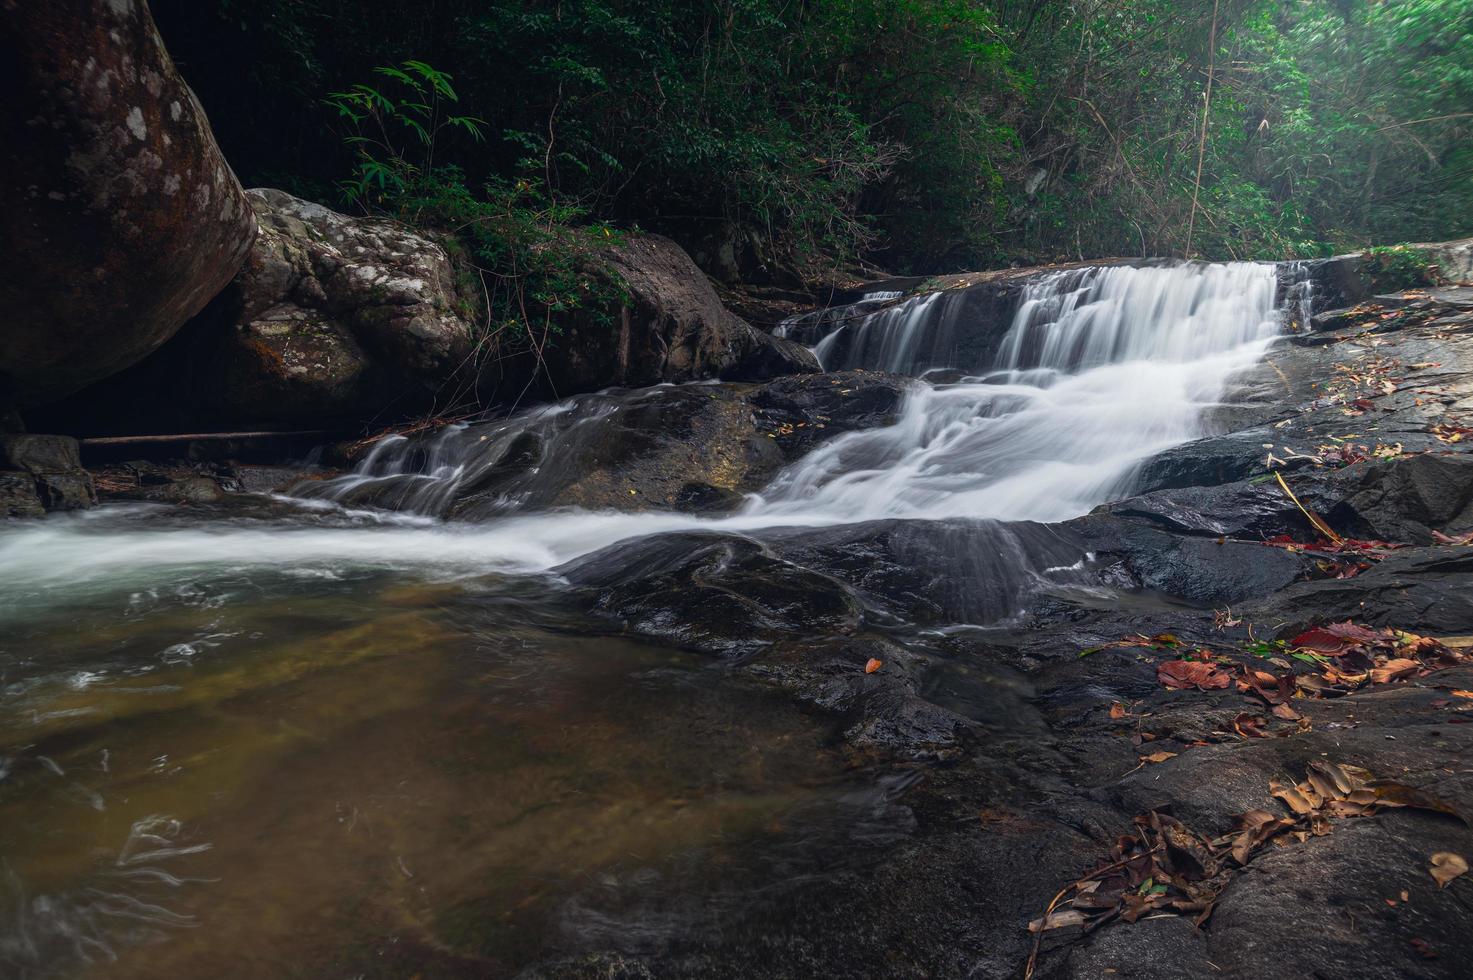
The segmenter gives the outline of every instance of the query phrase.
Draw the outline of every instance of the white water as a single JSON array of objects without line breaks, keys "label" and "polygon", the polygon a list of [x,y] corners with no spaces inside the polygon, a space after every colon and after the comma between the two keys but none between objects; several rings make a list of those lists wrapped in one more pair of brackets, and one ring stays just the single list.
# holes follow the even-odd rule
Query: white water
[{"label": "white water", "polygon": [[[922,389],[909,399],[896,426],[844,436],[787,470],[748,510],[789,517],[802,513],[837,521],[888,517],[929,518],[963,517],[1047,521],[1068,519],[1127,492],[1141,461],[1202,434],[1203,413],[1223,400],[1230,377],[1255,362],[1279,331],[1275,272],[1270,265],[1238,263],[1220,265],[1076,270],[1049,275],[1027,286],[994,370],[959,383]],[[866,346],[883,369],[905,363],[929,344],[927,310],[937,301],[935,294],[872,318],[880,341]]]},{"label": "white water", "polygon": [[[248,521],[156,525],[116,511],[17,524],[0,533],[0,597],[8,602],[40,599],[53,587],[154,580],[159,569],[307,573],[353,567],[457,576],[495,571],[542,571],[625,538],[684,529],[747,532],[774,526],[825,526],[885,518],[977,518],[1047,521],[1066,520],[1127,492],[1143,459],[1202,434],[1203,413],[1223,400],[1231,377],[1259,358],[1278,330],[1275,271],[1271,265],[1239,263],[1139,269],[1121,267],[1060,273],[1028,285],[996,366],[921,364],[979,371],[957,384],[918,386],[893,426],[843,435],[792,466],[735,515],[712,519],[682,514],[521,511],[477,523],[445,523],[407,514],[320,514],[323,500],[304,500],[302,522]],[[577,406],[604,412],[596,395],[492,426],[457,430],[456,441],[435,449],[394,504],[429,513],[502,457],[469,464],[470,447],[500,446],[504,454],[532,429],[553,440],[591,431]],[[884,311],[883,342],[874,347],[883,364],[913,363],[917,351],[933,349],[935,294]],[[315,496],[344,500],[378,481],[397,478],[402,486],[409,453],[375,459],[364,472],[320,485]],[[945,330],[965,330],[968,324],[945,323]]]}]

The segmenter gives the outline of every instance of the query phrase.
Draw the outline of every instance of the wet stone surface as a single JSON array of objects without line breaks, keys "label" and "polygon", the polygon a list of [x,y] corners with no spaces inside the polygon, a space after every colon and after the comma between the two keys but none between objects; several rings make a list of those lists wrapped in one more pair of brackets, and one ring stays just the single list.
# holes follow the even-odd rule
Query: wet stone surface
[{"label": "wet stone surface", "polygon": [[[1303,723],[1277,718],[1251,690],[1164,688],[1159,666],[1201,647],[1308,671],[1273,642],[1342,619],[1434,636],[1464,650],[1473,631],[1472,465],[1457,430],[1470,424],[1467,331],[1455,302],[1424,318],[1349,322],[1273,349],[1212,435],[1146,464],[1143,492],[1064,523],[879,520],[828,528],[690,527],[624,540],[525,578],[486,572],[471,580],[407,587],[392,580],[233,579],[207,583],[89,641],[30,652],[13,676],[0,821],[13,828],[75,796],[60,831],[123,842],[133,821],[200,798],[151,773],[160,756],[219,800],[185,815],[182,843],[213,842],[188,868],[225,899],[183,909],[212,926],[257,906],[273,874],[302,876],[302,900],[271,935],[316,968],[363,976],[596,978],[872,976],[1022,978],[1035,945],[1027,925],[1151,809],[1215,836],[1250,809],[1286,815],[1269,782],[1301,780],[1314,761],[1362,767],[1473,817],[1473,667],[1460,666],[1291,704]],[[1034,977],[1464,977],[1459,944],[1473,923],[1466,876],[1440,889],[1426,870],[1433,852],[1473,855],[1473,829],[1445,812],[1393,809],[1332,822],[1327,836],[1280,837],[1231,877],[1201,927],[1182,915],[1049,930],[1039,940]],[[584,440],[564,471],[548,467],[546,430],[507,432],[476,480],[444,507],[490,507],[511,491],[647,517],[678,508],[687,484],[702,484],[725,511],[783,460],[847,429],[886,425],[908,383],[869,371],[744,386],[696,386],[615,405],[617,435]],[[266,942],[240,925],[130,950],[108,976],[211,971],[278,968]],[[59,837],[22,870],[48,896],[87,879]],[[1329,549],[1274,473],[1336,531],[1379,544]],[[127,651],[151,644],[179,662],[129,677]],[[77,785],[112,799],[125,780],[130,806],[93,811]],[[228,496],[213,506],[234,521],[266,520]],[[249,843],[285,832],[298,843],[264,856]],[[292,804],[259,809],[263,786],[286,787]],[[411,484],[363,485],[364,508]],[[278,623],[311,628],[292,645],[270,640]],[[467,522],[432,542],[448,553],[475,527]],[[1243,733],[1243,714],[1264,716],[1267,738]],[[363,898],[345,903],[337,886],[345,873]],[[16,635],[35,639],[57,625],[38,621]],[[92,772],[108,746],[112,776]]]}]

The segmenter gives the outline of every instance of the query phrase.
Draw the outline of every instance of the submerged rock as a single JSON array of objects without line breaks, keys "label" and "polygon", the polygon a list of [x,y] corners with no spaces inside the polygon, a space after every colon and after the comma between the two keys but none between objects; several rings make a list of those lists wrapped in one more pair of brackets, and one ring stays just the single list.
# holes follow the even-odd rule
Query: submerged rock
[{"label": "submerged rock", "polygon": [[0,6],[0,61],[6,65],[7,95],[0,109],[1,159],[8,195],[0,217],[0,238],[9,243],[0,299],[8,323],[0,350],[0,404],[32,405],[58,398],[135,364],[164,343],[230,281],[242,264],[255,232],[255,220],[234,174],[221,155],[202,110],[165,50],[145,0],[87,0],[74,3],[7,3]]},{"label": "submerged rock", "polygon": [[755,542],[731,536],[687,533],[650,538],[609,548],[561,569],[562,577],[588,597],[591,613],[625,633],[732,658],[749,656],[784,638],[854,632],[860,621],[860,607],[844,585],[776,556]]}]

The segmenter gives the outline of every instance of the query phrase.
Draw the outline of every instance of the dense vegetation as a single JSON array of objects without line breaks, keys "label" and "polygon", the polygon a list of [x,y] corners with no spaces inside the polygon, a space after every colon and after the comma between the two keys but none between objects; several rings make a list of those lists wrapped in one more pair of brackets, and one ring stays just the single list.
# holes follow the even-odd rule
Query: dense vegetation
[{"label": "dense vegetation", "polygon": [[[1473,0],[559,0],[155,0],[155,11],[174,56],[201,95],[226,152],[248,184],[270,183],[342,205],[345,192],[360,204],[481,226],[483,256],[492,270],[548,253],[546,241],[638,223],[718,254],[724,242],[742,274],[857,256],[898,271],[926,271],[1115,254],[1293,257],[1362,244],[1441,239],[1473,231]],[[407,127],[370,147],[338,96],[363,83],[393,103],[428,106],[432,142]],[[416,100],[377,66],[434,65],[456,99]],[[540,290],[556,302],[562,271],[553,263]]]}]

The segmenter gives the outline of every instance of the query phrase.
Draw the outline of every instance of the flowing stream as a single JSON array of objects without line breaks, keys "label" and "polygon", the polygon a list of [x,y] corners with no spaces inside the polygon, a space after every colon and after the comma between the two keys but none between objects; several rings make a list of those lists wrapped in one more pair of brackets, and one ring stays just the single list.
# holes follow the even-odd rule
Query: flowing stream
[{"label": "flowing stream", "polygon": [[[768,690],[720,678],[697,658],[637,642],[569,636],[549,607],[563,564],[623,540],[674,531],[821,528],[884,518],[1060,522],[1127,493],[1142,461],[1202,434],[1205,416],[1280,332],[1282,287],[1271,264],[1074,269],[1026,284],[1011,323],[979,363],[968,362],[963,341],[988,325],[967,323],[960,294],[876,298],[811,339],[827,368],[872,367],[922,376],[893,425],[839,436],[793,464],[727,516],[547,510],[538,503],[554,467],[653,391],[591,394],[504,420],[452,427],[428,442],[386,438],[355,472],[221,513],[130,504],[0,528],[0,972],[7,976],[348,975],[401,956],[407,976],[429,956],[466,956],[489,976],[512,972],[540,956],[619,943],[657,947],[782,880],[842,866],[856,834],[904,833],[885,783],[844,771],[827,728]],[[497,489],[469,516],[446,517],[495,474]]]}]

